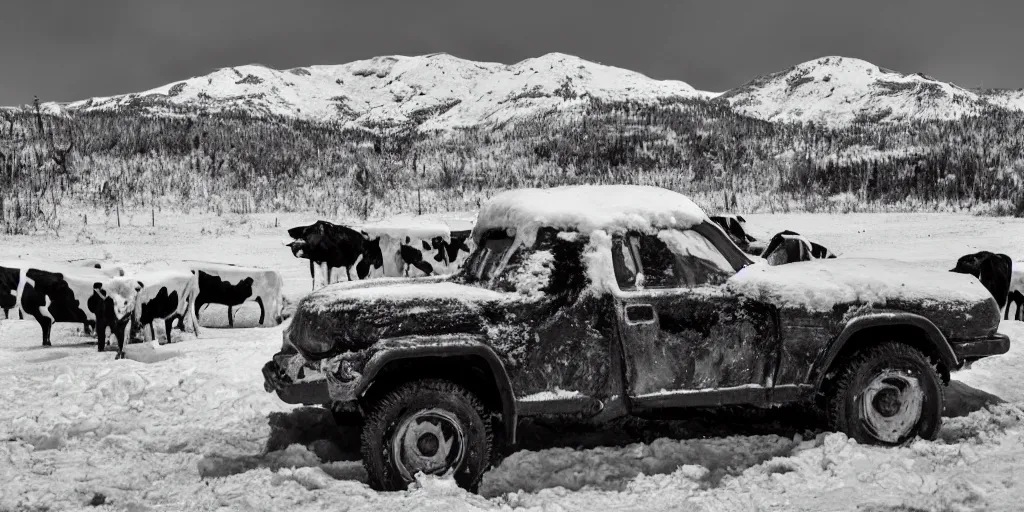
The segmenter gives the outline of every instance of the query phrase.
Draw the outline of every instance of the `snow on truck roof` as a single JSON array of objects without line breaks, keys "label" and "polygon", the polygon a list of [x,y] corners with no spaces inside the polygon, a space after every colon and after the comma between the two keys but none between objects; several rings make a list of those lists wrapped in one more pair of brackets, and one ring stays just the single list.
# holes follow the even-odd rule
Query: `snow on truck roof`
[{"label": "snow on truck roof", "polygon": [[483,234],[493,229],[514,228],[528,239],[532,238],[540,227],[572,229],[587,233],[597,230],[616,233],[632,230],[648,232],[654,229],[678,228],[685,230],[708,219],[706,213],[686,196],[660,187],[629,185],[584,185],[558,187],[543,189],[531,188],[508,191],[494,196],[481,207],[472,235],[478,244]]}]

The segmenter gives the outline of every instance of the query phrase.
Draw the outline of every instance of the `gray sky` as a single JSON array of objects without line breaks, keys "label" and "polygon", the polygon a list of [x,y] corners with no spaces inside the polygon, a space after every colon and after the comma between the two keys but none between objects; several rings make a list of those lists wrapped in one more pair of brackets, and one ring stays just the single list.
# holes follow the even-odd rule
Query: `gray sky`
[{"label": "gray sky", "polygon": [[416,55],[444,51],[463,58],[511,63],[555,51],[638,71],[655,78],[684,80],[699,89],[719,91],[738,86],[757,75],[779,70],[826,54],[858,57],[901,72],[921,72],[967,87],[1024,88],[1024,1],[942,0],[909,1],[815,0],[684,1],[680,0],[540,0],[360,0],[3,0],[0,10],[0,105],[30,103],[34,94],[45,100],[63,101],[140,91],[228,66],[257,62],[277,69],[316,64],[336,64],[387,54]]}]

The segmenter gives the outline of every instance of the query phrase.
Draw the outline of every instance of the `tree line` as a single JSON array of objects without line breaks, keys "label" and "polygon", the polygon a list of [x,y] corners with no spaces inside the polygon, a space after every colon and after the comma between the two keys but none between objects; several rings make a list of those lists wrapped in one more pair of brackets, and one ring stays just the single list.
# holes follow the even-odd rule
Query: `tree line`
[{"label": "tree line", "polygon": [[976,118],[891,124],[864,122],[838,129],[806,124],[771,123],[738,115],[720,101],[676,98],[652,103],[590,101],[579,111],[543,114],[498,125],[424,133],[414,124],[360,128],[287,118],[255,117],[240,112],[212,115],[185,111],[157,117],[137,111],[48,114],[37,107],[0,111],[0,227],[9,234],[59,228],[60,209],[80,204],[116,210],[154,206],[240,213],[311,210],[330,218],[371,218],[393,213],[472,209],[496,191],[517,187],[593,183],[653,184],[687,193],[708,209],[753,211],[819,208],[839,199],[849,208],[870,209],[902,204],[914,208],[991,206],[997,213],[1024,215],[1024,114],[994,109]]}]

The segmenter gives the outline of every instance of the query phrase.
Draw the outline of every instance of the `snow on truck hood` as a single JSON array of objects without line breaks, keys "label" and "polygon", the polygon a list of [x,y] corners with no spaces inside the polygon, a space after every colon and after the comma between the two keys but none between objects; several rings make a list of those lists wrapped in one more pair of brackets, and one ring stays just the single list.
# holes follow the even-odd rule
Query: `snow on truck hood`
[{"label": "snow on truck hood", "polygon": [[320,313],[339,307],[345,307],[355,302],[374,302],[380,300],[395,302],[430,300],[449,300],[467,302],[499,301],[505,298],[504,294],[480,287],[465,285],[441,279],[425,278],[411,280],[407,278],[395,278],[391,280],[374,280],[373,284],[368,286],[344,286],[330,285],[313,292],[303,299],[303,307],[311,312]]},{"label": "snow on truck hood", "polygon": [[706,213],[686,196],[660,187],[628,185],[584,185],[556,187],[544,189],[531,188],[508,191],[494,196],[481,207],[473,233],[474,240],[478,243],[488,230],[515,227],[518,236],[530,244],[540,227],[572,229],[585,233],[601,230],[611,234],[634,230],[649,232],[654,229],[678,228],[687,229],[708,219]]},{"label": "snow on truck hood", "polygon": [[972,304],[989,300],[996,302],[988,291],[974,276],[924,268],[910,263],[889,260],[849,258],[807,261],[775,266],[757,264],[746,267],[728,280],[727,285],[731,291],[781,306],[801,307],[813,311],[829,311],[837,304],[861,303],[866,304],[885,304],[887,300],[925,301]]}]

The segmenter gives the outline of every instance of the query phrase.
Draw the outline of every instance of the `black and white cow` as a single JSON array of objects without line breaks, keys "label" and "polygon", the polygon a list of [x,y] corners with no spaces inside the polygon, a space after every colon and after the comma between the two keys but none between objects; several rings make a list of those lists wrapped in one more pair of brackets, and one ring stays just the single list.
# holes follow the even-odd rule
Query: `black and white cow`
[{"label": "black and white cow", "polygon": [[126,329],[130,326],[138,294],[143,287],[143,283],[128,277],[116,277],[104,283],[94,283],[94,295],[88,301],[89,308],[95,312],[98,351],[104,351],[106,344],[106,331],[109,327],[116,338],[118,349],[117,360],[124,357],[123,349]]},{"label": "black and white cow", "polygon": [[21,319],[26,315],[35,318],[41,327],[43,346],[51,346],[51,331],[54,323],[81,323],[88,330],[97,325],[97,312],[100,306],[95,295],[110,278],[93,268],[71,268],[64,265],[42,262],[37,263],[21,261],[0,263],[0,295],[4,296],[5,317],[9,316],[9,309],[18,309]]},{"label": "black and white cow", "polygon": [[454,266],[458,268],[468,257],[472,253],[471,244],[472,246],[471,230],[461,230],[459,231],[452,231],[448,241],[445,241],[443,237],[433,237],[431,244],[436,253],[433,257],[434,261],[441,263],[446,266]]},{"label": "black and white cow", "polygon": [[199,292],[194,305],[197,318],[202,307],[209,304],[220,304],[228,307],[228,318],[229,326],[233,327],[233,308],[247,302],[253,302],[259,305],[261,311],[259,324],[264,325],[268,314],[274,325],[281,323],[282,295],[282,279],[278,271],[208,262],[189,262],[189,268],[197,273]]},{"label": "black and white cow", "polygon": [[735,244],[742,250],[746,251],[750,243],[758,241],[746,231],[746,222],[743,216],[737,215],[721,215],[719,216],[710,216],[710,220],[721,227]]},{"label": "black and white cow", "polygon": [[311,225],[294,227],[288,230],[289,236],[294,240],[287,244],[295,257],[308,259],[314,289],[317,288],[315,269],[319,267],[324,270],[325,284],[332,283],[332,269],[345,268],[347,280],[352,280],[352,270],[355,266],[357,278],[364,279],[369,276],[374,269],[381,269],[383,262],[379,237],[372,237],[348,227],[320,220]]},{"label": "black and white cow", "polygon": [[770,265],[778,265],[815,259],[837,258],[835,254],[822,245],[812,242],[805,237],[795,232],[787,230],[776,234],[771,239],[761,255]]},{"label": "black and white cow", "polygon": [[[155,340],[156,335],[153,323],[158,320],[163,320],[167,342],[171,343],[171,333],[174,320],[179,319],[187,320],[196,336],[199,337],[199,328],[193,305],[199,292],[198,277],[195,272],[181,269],[170,269],[166,270],[150,270],[133,276],[142,284],[142,289],[137,293],[132,324],[132,338],[137,339],[146,325],[150,326],[151,337]],[[123,357],[123,349],[119,346],[119,357]]]},{"label": "black and white cow", "polygon": [[987,251],[983,251],[966,255],[959,258],[954,268],[950,272],[969,274],[977,278],[990,292],[996,300],[1001,310],[1006,305],[1011,283],[1011,275],[1013,267],[1012,259],[1007,255],[994,253]]}]

